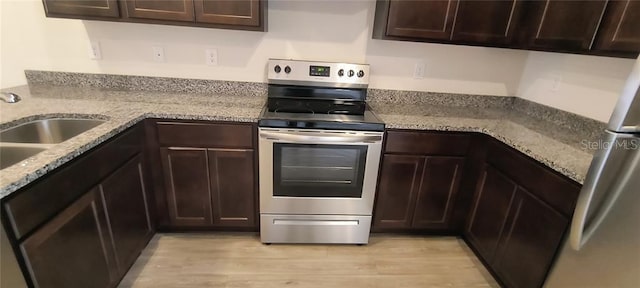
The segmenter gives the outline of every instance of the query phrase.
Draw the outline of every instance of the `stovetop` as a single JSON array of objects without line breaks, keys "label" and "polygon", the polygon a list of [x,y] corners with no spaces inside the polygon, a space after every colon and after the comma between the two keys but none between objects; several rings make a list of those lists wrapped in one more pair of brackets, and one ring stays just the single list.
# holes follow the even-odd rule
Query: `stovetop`
[{"label": "stovetop", "polygon": [[268,65],[268,96],[267,103],[260,116],[259,126],[263,127],[286,128],[302,128],[348,130],[369,131],[384,131],[384,123],[370,110],[365,101],[367,92],[369,67],[363,64],[356,64],[270,59]]}]

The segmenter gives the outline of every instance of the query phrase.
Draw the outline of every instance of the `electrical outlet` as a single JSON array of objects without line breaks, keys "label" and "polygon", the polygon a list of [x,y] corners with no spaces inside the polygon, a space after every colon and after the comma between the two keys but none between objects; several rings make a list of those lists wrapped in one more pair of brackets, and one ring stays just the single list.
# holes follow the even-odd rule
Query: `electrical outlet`
[{"label": "electrical outlet", "polygon": [[425,63],[420,62],[415,64],[414,69],[413,78],[416,79],[420,79],[424,78],[426,66]]},{"label": "electrical outlet", "polygon": [[205,63],[210,66],[217,66],[218,64],[218,53],[217,49],[213,48],[211,48],[205,50]]},{"label": "electrical outlet", "polygon": [[101,51],[99,41],[91,41],[89,47],[89,58],[93,60],[98,60],[102,59]]},{"label": "electrical outlet", "polygon": [[562,77],[559,75],[555,75],[551,76],[551,82],[549,90],[555,92],[559,91],[561,86],[562,81]]},{"label": "electrical outlet", "polygon": [[159,46],[154,46],[152,47],[153,53],[153,60],[156,62],[165,62],[165,57],[164,48]]}]

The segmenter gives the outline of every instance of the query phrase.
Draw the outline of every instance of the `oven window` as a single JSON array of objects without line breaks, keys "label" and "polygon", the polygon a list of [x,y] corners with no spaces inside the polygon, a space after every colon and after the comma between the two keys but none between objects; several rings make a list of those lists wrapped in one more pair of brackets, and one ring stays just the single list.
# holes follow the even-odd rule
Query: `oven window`
[{"label": "oven window", "polygon": [[305,144],[294,144],[274,143],[274,196],[307,197],[342,197],[361,198],[362,190],[367,149],[367,145],[327,145]]}]

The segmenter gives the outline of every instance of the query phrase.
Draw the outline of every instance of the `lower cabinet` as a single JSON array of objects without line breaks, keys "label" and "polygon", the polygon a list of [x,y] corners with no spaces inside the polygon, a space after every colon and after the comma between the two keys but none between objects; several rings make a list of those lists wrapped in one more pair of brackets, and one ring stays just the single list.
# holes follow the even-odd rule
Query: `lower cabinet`
[{"label": "lower cabinet", "polygon": [[116,261],[113,252],[112,239],[107,227],[102,199],[99,189],[95,188],[88,192],[35,232],[22,243],[21,248],[35,287],[76,287],[80,288],[89,287],[110,287],[117,278]]},{"label": "lower cabinet", "polygon": [[154,233],[154,222],[149,212],[148,197],[154,197],[147,191],[142,154],[144,129],[141,124],[124,132],[110,141],[90,151],[62,167],[39,179],[34,183],[2,200],[3,215],[8,215],[4,224],[10,241],[20,248],[15,254],[24,265],[22,269],[28,284],[33,287],[114,287],[122,278],[144,248]]},{"label": "lower cabinet", "polygon": [[474,245],[483,258],[491,261],[493,258],[506,223],[508,213],[511,208],[517,187],[515,183],[499,172],[491,167],[486,167],[480,181],[480,186],[476,201],[472,209],[468,226],[466,230],[467,237]]},{"label": "lower cabinet", "polygon": [[[548,169],[541,167],[536,171],[532,165],[531,161],[519,162],[518,168],[532,172],[526,179],[534,177],[541,181],[535,184],[527,183],[532,190],[525,188],[521,181],[513,180],[524,176],[517,171],[508,171],[486,164],[479,182],[474,204],[464,234],[469,243],[503,284],[507,287],[541,287],[553,262],[569,224],[570,217],[566,212],[552,206],[537,193],[554,192],[554,199],[562,199],[561,194],[573,195],[573,203],[568,203],[569,208],[574,206],[578,187],[549,173]],[[555,187],[560,187],[565,184],[568,189],[553,191]],[[488,159],[499,164],[504,161]]]},{"label": "lower cabinet", "polygon": [[107,178],[99,187],[105,200],[109,229],[113,238],[115,251],[119,273],[124,274],[135,261],[140,253],[143,249],[154,232],[151,223],[147,198],[147,192],[144,183],[144,178],[141,157],[138,155],[132,159]]},{"label": "lower cabinet", "polygon": [[493,261],[493,267],[507,287],[541,287],[554,258],[555,254],[561,243],[564,234],[569,224],[569,220],[542,201],[536,198],[526,191],[519,187],[509,217],[509,226],[505,227],[499,246]]},{"label": "lower cabinet", "polygon": [[253,176],[254,162],[253,150],[240,150],[172,147],[170,148],[161,148],[162,162],[171,222],[178,226],[218,226],[251,227],[255,225],[254,186]]},{"label": "lower cabinet", "polygon": [[168,225],[174,228],[217,227],[257,229],[255,183],[255,154],[253,139],[252,126],[243,124],[196,122],[192,123],[176,122],[160,122],[153,126],[158,131],[159,147],[159,163],[162,168],[161,175],[164,193],[163,197],[166,201],[166,211],[158,212],[168,214]]},{"label": "lower cabinet", "polygon": [[384,155],[383,160],[373,226],[380,229],[449,229],[448,225],[461,176],[461,172],[464,162],[464,158],[452,157],[441,157],[398,155]]},{"label": "lower cabinet", "polygon": [[[373,220],[373,231],[412,230],[454,230],[451,220],[462,176],[465,159],[464,155],[467,151],[469,141],[467,135],[455,134],[447,134],[424,132],[393,131],[388,133],[385,152],[390,152],[383,155],[382,163]],[[451,145],[444,144],[451,141]],[[420,145],[421,142],[429,144]]]}]

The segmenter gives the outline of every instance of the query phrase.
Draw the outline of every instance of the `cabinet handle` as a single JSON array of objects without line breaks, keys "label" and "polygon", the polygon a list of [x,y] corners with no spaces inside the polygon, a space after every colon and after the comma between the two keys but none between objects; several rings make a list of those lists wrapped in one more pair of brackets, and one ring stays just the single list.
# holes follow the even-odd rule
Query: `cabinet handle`
[{"label": "cabinet handle", "polygon": [[274,225],[303,225],[308,226],[306,225],[319,226],[359,226],[359,220],[312,220],[294,219],[286,220],[274,219],[273,222]]}]

